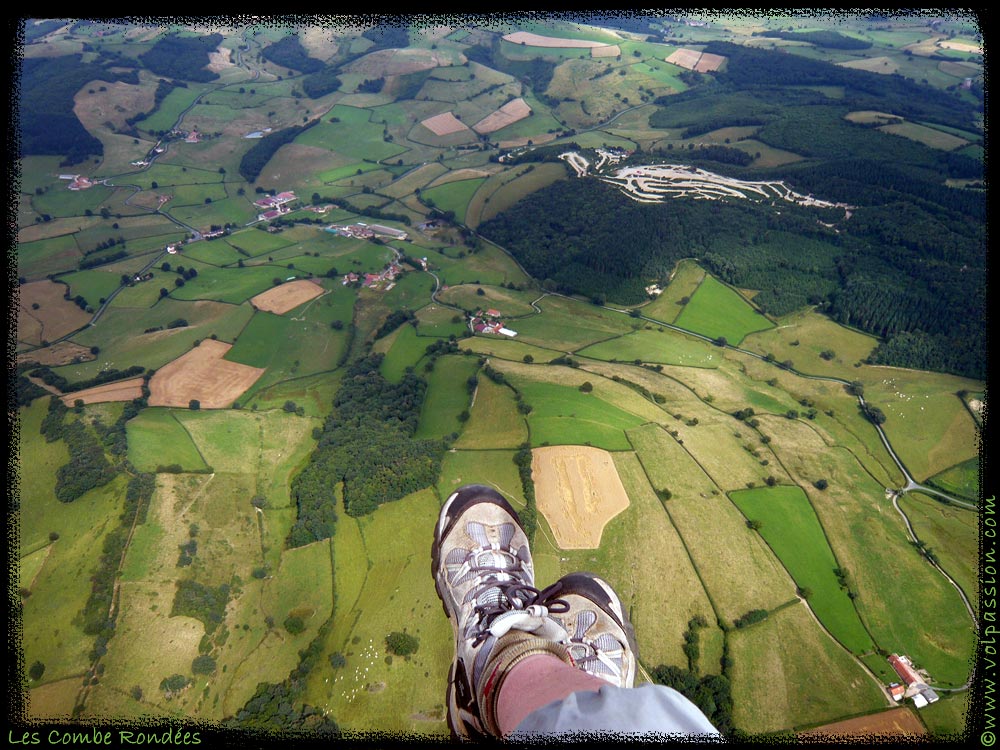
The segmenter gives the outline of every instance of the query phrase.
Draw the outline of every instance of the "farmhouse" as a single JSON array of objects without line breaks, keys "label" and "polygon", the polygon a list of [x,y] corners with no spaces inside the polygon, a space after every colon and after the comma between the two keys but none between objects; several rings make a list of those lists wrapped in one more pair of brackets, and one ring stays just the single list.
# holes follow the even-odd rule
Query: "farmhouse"
[{"label": "farmhouse", "polygon": [[887,658],[890,664],[901,678],[906,687],[904,694],[907,697],[911,697],[916,707],[921,708],[938,700],[938,696],[926,683],[924,679],[914,668],[908,657],[892,654]]},{"label": "farmhouse", "polygon": [[398,240],[407,240],[408,234],[404,231],[398,230],[394,228],[376,224],[369,225],[370,230],[377,235],[388,236]]},{"label": "farmhouse", "polygon": [[66,179],[71,181],[68,187],[69,190],[77,191],[90,188],[95,184],[87,177],[80,175],[60,175],[60,179]]},{"label": "farmhouse", "polygon": [[385,236],[400,240],[404,240],[408,239],[408,234],[403,231],[381,225],[375,224],[369,225],[362,222],[359,222],[353,225],[349,226],[332,225],[326,228],[326,231],[338,234],[342,236],[365,239],[371,239],[377,236]]},{"label": "farmhouse", "polygon": [[476,333],[499,335],[507,336],[512,338],[516,336],[517,332],[511,329],[505,327],[500,319],[501,313],[493,308],[484,313],[480,310],[472,317],[469,324],[471,329]]},{"label": "farmhouse", "polygon": [[285,191],[272,196],[266,196],[255,202],[254,205],[263,209],[272,209],[279,208],[292,201],[297,200],[297,196],[291,191]]},{"label": "farmhouse", "polygon": [[278,207],[258,214],[258,221],[268,221],[279,217],[285,214],[290,213],[290,209],[283,207]]}]

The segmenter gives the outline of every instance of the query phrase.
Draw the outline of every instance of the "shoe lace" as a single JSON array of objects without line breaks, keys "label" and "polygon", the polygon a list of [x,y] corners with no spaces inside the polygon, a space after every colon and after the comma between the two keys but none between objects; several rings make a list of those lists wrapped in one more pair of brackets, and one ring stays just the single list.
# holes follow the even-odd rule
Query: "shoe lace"
[{"label": "shoe lace", "polygon": [[[570,609],[568,603],[559,599],[548,599],[542,608],[538,606],[541,592],[536,588],[524,582],[525,572],[519,558],[507,551],[492,550],[494,555],[498,552],[512,564],[508,566],[476,564],[479,552],[471,552],[467,560],[468,568],[467,575],[473,576],[478,582],[470,591],[467,598],[479,602],[472,610],[476,617],[475,634],[472,645],[477,646],[489,637],[492,624],[501,615],[516,610],[532,611],[536,615],[565,613]],[[502,580],[505,575],[510,580]]]}]

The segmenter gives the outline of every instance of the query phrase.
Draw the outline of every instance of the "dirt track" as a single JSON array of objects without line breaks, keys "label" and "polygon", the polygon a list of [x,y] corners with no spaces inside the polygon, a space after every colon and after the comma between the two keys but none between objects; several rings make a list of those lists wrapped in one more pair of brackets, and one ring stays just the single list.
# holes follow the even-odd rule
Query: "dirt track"
[{"label": "dirt track", "polygon": [[533,449],[532,473],[538,509],[545,517],[553,531],[557,544],[564,549],[592,549],[600,546],[602,531],[609,520],[628,507],[629,501],[610,454],[602,449],[586,446],[552,446]]}]

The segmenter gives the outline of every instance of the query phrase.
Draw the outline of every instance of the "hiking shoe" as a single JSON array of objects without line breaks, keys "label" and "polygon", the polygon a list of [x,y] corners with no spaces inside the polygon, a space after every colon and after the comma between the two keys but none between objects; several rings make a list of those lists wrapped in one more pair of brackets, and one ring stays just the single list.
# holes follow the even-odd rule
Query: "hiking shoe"
[{"label": "hiking shoe", "polygon": [[467,485],[450,495],[441,510],[432,547],[432,569],[436,591],[452,624],[456,643],[455,654],[449,675],[447,720],[454,739],[477,739],[500,734],[495,722],[495,696],[506,673],[518,660],[535,653],[552,653],[571,664],[565,645],[567,633],[548,612],[566,612],[567,604],[551,596],[546,607],[537,602],[539,593],[534,586],[534,570],[528,540],[515,510],[501,494],[486,485]]},{"label": "hiking shoe", "polygon": [[540,592],[539,600],[542,604],[556,597],[569,605],[568,611],[557,616],[569,636],[568,646],[575,666],[618,687],[634,687],[638,652],[633,627],[618,596],[606,581],[591,573],[571,573]]}]

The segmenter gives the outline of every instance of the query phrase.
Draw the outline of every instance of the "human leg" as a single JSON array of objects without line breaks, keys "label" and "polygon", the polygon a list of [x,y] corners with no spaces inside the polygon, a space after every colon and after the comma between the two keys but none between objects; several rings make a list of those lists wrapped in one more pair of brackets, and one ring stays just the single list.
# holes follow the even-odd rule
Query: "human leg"
[{"label": "human leg", "polygon": [[566,609],[566,604],[551,596],[545,606],[538,602],[539,591],[534,586],[534,571],[528,541],[515,510],[499,493],[485,485],[468,485],[449,496],[440,512],[432,549],[432,568],[436,590],[453,627],[456,645],[448,683],[448,723],[453,735],[461,739],[501,734],[496,722],[496,700],[501,683],[520,662],[534,655],[546,654],[569,665],[572,661],[565,643],[568,634],[548,613]]}]

